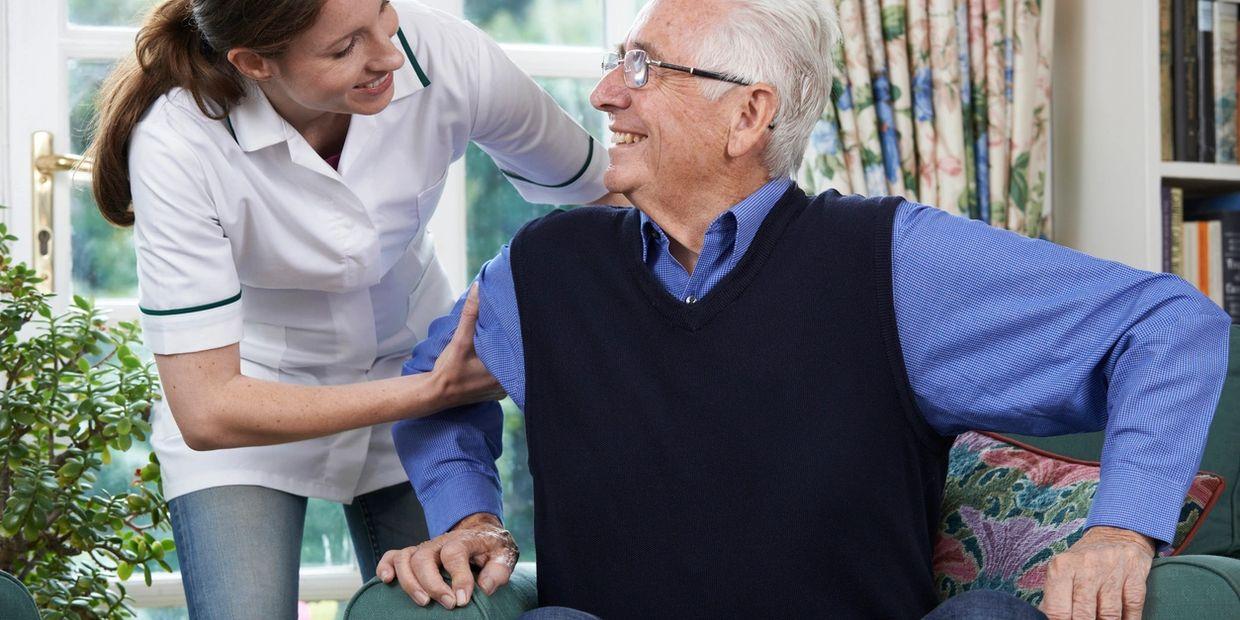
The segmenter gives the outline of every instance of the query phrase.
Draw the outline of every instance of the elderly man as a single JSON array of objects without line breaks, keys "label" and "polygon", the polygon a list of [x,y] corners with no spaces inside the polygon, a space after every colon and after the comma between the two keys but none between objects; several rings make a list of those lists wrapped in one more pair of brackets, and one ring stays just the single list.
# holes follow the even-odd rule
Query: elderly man
[{"label": "elderly man", "polygon": [[[894,198],[807,196],[790,181],[828,94],[837,20],[821,0],[655,0],[646,7],[592,95],[593,106],[609,115],[614,139],[606,186],[625,195],[637,209],[587,208],[555,213],[527,225],[478,277],[477,299],[456,309],[479,313],[475,343],[479,356],[525,413],[534,482],[539,602],[609,617],[917,617],[936,612],[930,559],[951,437],[970,428],[1049,435],[1106,428],[1101,486],[1082,539],[1050,564],[1042,609],[1052,618],[1139,617],[1152,554],[1172,538],[1179,509],[1200,455],[1224,374],[1228,317],[1176,277],[1141,272]],[[476,586],[469,563],[482,565],[476,584],[488,593],[507,582],[517,551],[501,524],[500,489],[494,465],[500,447],[500,409],[491,402],[397,425],[397,445],[436,539],[383,557],[378,575],[398,581],[418,604],[463,605]],[[457,323],[456,314],[439,320],[406,367],[411,372],[429,370]],[[1039,613],[1013,598],[974,613],[986,617]]]}]

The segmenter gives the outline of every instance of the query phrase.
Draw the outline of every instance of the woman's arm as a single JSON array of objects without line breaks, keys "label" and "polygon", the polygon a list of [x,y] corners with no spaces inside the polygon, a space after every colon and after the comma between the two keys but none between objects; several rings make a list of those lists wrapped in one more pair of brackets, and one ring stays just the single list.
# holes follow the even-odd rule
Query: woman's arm
[{"label": "woman's arm", "polygon": [[351,429],[427,415],[460,405],[503,398],[503,390],[474,354],[473,339],[478,311],[477,292],[472,290],[463,310],[457,331],[430,373],[341,386],[304,386],[252,379],[241,374],[238,344],[199,352],[155,356],[168,404],[186,442],[192,449],[203,450],[276,444],[324,436]]}]

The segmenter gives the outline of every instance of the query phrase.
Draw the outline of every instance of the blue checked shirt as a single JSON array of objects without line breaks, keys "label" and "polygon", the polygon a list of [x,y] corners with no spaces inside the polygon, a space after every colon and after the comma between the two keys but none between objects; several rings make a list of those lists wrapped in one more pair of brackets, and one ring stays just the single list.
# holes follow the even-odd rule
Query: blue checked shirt
[{"label": "blue checked shirt", "polygon": [[[1048,436],[1106,429],[1101,482],[1087,525],[1110,525],[1139,532],[1165,543],[1172,539],[1182,503],[1199,461],[1226,371],[1229,316],[1178,277],[1135,270],[1042,241],[1029,239],[930,207],[906,202],[897,211],[893,234],[894,303],[902,349],[915,399],[930,426],[946,436],[974,429]],[[497,402],[455,408],[427,418],[399,422],[393,430],[398,452],[424,506],[431,534],[439,535],[465,516],[482,511],[502,516],[501,491],[494,462],[501,450],[502,414]],[[708,230],[695,271],[689,275],[669,253],[668,238],[652,220],[642,217],[645,262],[672,295],[682,300],[703,297],[743,256],[768,212],[792,182],[786,179],[771,182],[715,220]],[[524,405],[524,362],[519,317],[507,246],[478,274],[481,308],[474,345],[481,360],[520,407]],[[437,319],[404,368],[406,374],[429,371],[455,330],[463,297],[448,316]],[[810,381],[815,369],[800,369]]]}]

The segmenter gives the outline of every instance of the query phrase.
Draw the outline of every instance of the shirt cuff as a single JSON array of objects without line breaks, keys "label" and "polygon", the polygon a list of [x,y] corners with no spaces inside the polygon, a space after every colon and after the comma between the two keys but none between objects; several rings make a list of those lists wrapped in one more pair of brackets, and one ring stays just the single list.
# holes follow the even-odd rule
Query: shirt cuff
[{"label": "shirt cuff", "polygon": [[466,517],[478,513],[489,513],[503,521],[502,492],[496,480],[484,473],[469,472],[454,477],[439,485],[439,489],[433,496],[419,499],[423,507],[429,532],[432,538],[443,534]]},{"label": "shirt cuff", "polygon": [[140,318],[144,344],[153,354],[167,355],[208,350],[230,345],[241,341],[243,332],[242,306],[239,299],[228,304],[213,308],[182,313],[160,314],[148,314],[152,311],[143,310]]},{"label": "shirt cuff", "polygon": [[1167,550],[1175,538],[1177,526],[1187,492],[1187,486],[1173,483],[1148,473],[1126,469],[1104,469],[1085,527],[1108,526],[1129,530],[1148,536],[1156,541],[1160,552]]}]

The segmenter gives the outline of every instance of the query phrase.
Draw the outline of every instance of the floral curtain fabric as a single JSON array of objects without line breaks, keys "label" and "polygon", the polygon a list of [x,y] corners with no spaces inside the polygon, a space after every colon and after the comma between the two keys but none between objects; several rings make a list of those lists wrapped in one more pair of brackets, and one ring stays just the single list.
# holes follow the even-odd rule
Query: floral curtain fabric
[{"label": "floral curtain fabric", "polygon": [[1050,238],[1052,219],[1046,196],[1049,157],[1053,0],[830,0],[838,10],[843,38],[835,55],[836,73],[830,102],[815,129],[798,179],[807,190],[900,196],[1034,237]]}]

